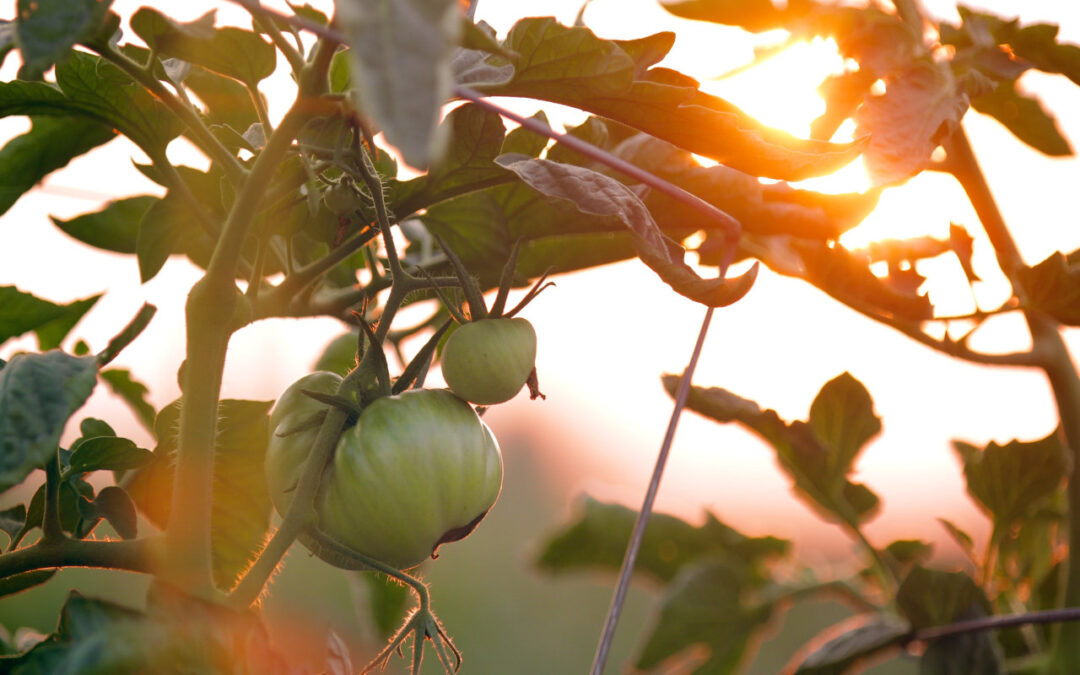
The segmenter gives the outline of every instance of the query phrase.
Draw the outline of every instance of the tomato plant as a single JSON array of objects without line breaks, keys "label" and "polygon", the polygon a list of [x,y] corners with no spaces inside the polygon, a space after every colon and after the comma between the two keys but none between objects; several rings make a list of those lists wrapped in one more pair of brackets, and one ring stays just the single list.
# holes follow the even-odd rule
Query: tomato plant
[{"label": "tomato plant", "polygon": [[[627,40],[602,38],[579,20],[572,27],[544,17],[522,18],[501,35],[456,0],[361,0],[271,9],[254,0],[236,0],[251,25],[217,25],[213,12],[186,24],[151,6],[121,16],[108,0],[20,0],[0,28],[0,59],[19,61],[16,77],[0,83],[0,117],[24,117],[28,126],[0,149],[0,213],[59,168],[123,136],[145,188],[55,225],[71,239],[132,260],[141,283],[151,282],[176,255],[199,271],[183,305],[185,351],[176,402],[157,401],[135,372],[115,360],[156,319],[149,304],[96,348],[79,324],[102,295],[55,303],[12,285],[0,286],[0,342],[20,338],[0,362],[0,526],[9,539],[0,557],[0,597],[58,584],[56,570],[71,566],[121,570],[150,579],[136,607],[73,593],[52,636],[0,637],[0,670],[7,672],[293,672],[259,618],[259,602],[296,541],[337,567],[366,571],[377,608],[403,583],[418,604],[369,661],[368,670],[385,665],[411,637],[415,675],[428,647],[446,672],[461,668],[461,654],[435,612],[429,585],[407,570],[471,531],[499,497],[503,461],[494,435],[471,406],[505,402],[527,384],[536,398],[536,330],[517,314],[557,275],[636,258],[680,300],[706,307],[699,340],[683,376],[663,379],[677,403],[640,511],[588,500],[581,518],[545,543],[538,564],[548,571],[620,571],[592,670],[602,673],[633,571],[652,577],[661,609],[636,651],[635,668],[656,671],[677,663],[715,674],[738,671],[777,617],[808,598],[839,595],[860,620],[791,655],[790,671],[843,672],[894,653],[928,673],[1080,672],[1080,568],[1070,556],[1080,547],[1080,381],[1064,335],[1080,323],[1078,254],[1060,252],[1028,265],[995,201],[962,122],[970,110],[995,118],[1022,142],[1051,157],[1073,153],[1053,116],[1019,82],[1025,72],[1040,71],[1080,82],[1076,46],[1061,41],[1057,29],[962,8],[955,24],[926,16],[913,0],[873,3],[664,1],[672,14],[800,41],[829,38],[846,64],[822,84],[826,108],[805,139],[771,129],[665,63],[677,37],[668,31]],[[847,307],[944,355],[987,366],[1023,367],[1045,374],[1060,424],[1037,441],[954,445],[970,497],[989,522],[990,536],[980,543],[950,519],[941,521],[965,557],[964,567],[943,568],[922,540],[881,541],[866,529],[883,504],[872,487],[852,479],[859,454],[883,429],[870,394],[854,375],[841,374],[822,386],[805,419],[792,421],[726,389],[690,385],[713,312],[744,300],[760,273],[800,278]],[[760,435],[802,501],[853,540],[848,569],[827,579],[800,562],[785,539],[742,534],[709,515],[701,526],[651,512],[679,416],[684,407]],[[311,317],[337,320],[348,332],[333,344],[341,374],[313,372],[272,402],[222,398],[230,342],[248,324]],[[979,225],[952,223],[947,232],[848,250],[842,238],[875,208],[883,194],[926,170],[950,174],[969,200]],[[953,264],[963,294],[974,296],[989,273],[1005,291],[1000,303],[959,315],[942,311],[921,289],[933,259]],[[153,437],[153,450],[140,447],[120,426],[81,412],[100,383],[118,396]],[[1004,314],[1027,326],[1031,342],[1012,352],[983,353],[969,337]],[[493,103],[500,96],[578,109],[585,121],[564,133]],[[874,186],[860,193],[828,194],[805,189],[804,180],[832,173],[861,155]],[[314,670],[351,671],[348,646],[331,634],[331,659]],[[424,387],[439,360],[452,392]],[[178,161],[177,140],[198,152],[197,167]],[[991,265],[976,274],[975,247],[993,250]],[[515,307],[505,310],[514,288],[528,289]]]},{"label": "tomato plant", "polygon": [[[325,534],[354,550],[403,570],[412,568],[434,554],[440,545],[462,539],[472,531],[496,501],[502,482],[502,457],[495,436],[468,405],[445,390],[411,390],[399,395],[381,398],[368,405],[338,439],[316,506],[319,527]],[[272,497],[280,513],[286,513],[304,464],[314,444],[317,427],[300,430],[325,416],[326,406],[302,394],[303,389],[332,395],[339,389],[341,378],[331,373],[313,373],[296,382],[279,398],[270,420],[273,435],[267,449],[267,476]]]}]

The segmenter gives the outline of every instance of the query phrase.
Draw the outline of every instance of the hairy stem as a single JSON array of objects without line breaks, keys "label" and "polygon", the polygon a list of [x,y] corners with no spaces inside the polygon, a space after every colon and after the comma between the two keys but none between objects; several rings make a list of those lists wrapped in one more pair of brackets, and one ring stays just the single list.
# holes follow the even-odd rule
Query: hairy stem
[{"label": "hairy stem", "polygon": [[153,574],[160,566],[160,537],[133,540],[119,541],[85,540],[66,538],[59,540],[42,540],[28,547],[0,555],[0,578],[7,578],[13,575],[35,570],[63,567],[91,567],[124,570]]}]

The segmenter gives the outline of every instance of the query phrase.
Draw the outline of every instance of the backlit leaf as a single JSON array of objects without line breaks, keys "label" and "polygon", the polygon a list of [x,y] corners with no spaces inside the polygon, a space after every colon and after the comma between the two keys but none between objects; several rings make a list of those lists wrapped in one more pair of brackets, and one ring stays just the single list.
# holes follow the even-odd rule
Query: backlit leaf
[{"label": "backlit leaf", "polygon": [[961,616],[973,614],[986,615],[991,613],[992,607],[983,592],[968,575],[961,572],[947,572],[916,565],[903,580],[898,590],[896,601],[901,612],[916,629],[945,625],[955,621]]},{"label": "backlit leaf", "polygon": [[385,133],[387,141],[398,148],[406,162],[415,167],[424,168],[441,153],[443,140],[436,132],[441,107],[451,93],[450,59],[460,39],[462,27],[460,9],[455,0],[356,0],[339,4],[335,22],[347,37],[353,61],[353,81],[364,109]]},{"label": "backlit leaf", "polygon": [[151,8],[143,7],[132,15],[130,22],[133,31],[151,47],[163,55],[175,57],[253,86],[274,72],[276,65],[276,49],[257,34],[235,27],[213,27],[213,12],[189,24],[181,24]]},{"label": "backlit leaf", "polygon": [[94,35],[101,27],[111,4],[112,0],[17,0],[15,28],[23,65],[19,72],[20,79],[38,79],[56,63],[61,62],[77,41]]},{"label": "backlit leaf", "polygon": [[[826,438],[819,437],[812,411],[810,424],[799,421],[786,423],[772,410],[762,410],[757,403],[740,397],[724,389],[692,386],[687,402],[687,408],[719,422],[738,422],[759,435],[774,447],[779,465],[792,480],[796,493],[828,520],[853,523],[865,522],[875,514],[879,503],[878,497],[866,486],[847,480],[853,469],[852,464],[868,434],[877,418],[865,407],[865,401],[853,384],[844,384],[850,375],[844,374],[823,388],[825,398],[818,408],[817,425]],[[860,429],[851,435],[835,431],[829,422],[837,410],[845,405],[851,407],[853,414],[861,416]],[[663,384],[670,395],[674,395],[679,379],[676,375],[664,375]],[[853,394],[849,401],[844,401],[843,391]]]},{"label": "backlit leaf", "polygon": [[43,584],[50,580],[56,573],[58,569],[44,569],[20,573],[0,579],[0,597],[6,597]]},{"label": "backlit leaf", "polygon": [[903,182],[928,166],[932,152],[956,128],[968,107],[968,97],[948,67],[943,64],[921,61],[886,80],[886,92],[882,95],[869,98],[856,115],[858,135],[871,135],[865,156],[868,171],[875,185],[889,185]]},{"label": "backlit leaf", "polygon": [[100,470],[112,470],[119,471],[138,468],[148,463],[154,457],[150,451],[136,446],[134,442],[128,439],[112,436],[100,436],[85,439],[75,448],[70,459],[71,470],[75,472],[88,472]]},{"label": "backlit leaf", "polygon": [[1025,292],[1028,305],[1067,325],[1080,327],[1080,262],[1074,261],[1074,253],[1067,257],[1057,251],[1035,266],[1022,268],[1017,271],[1017,278]]},{"label": "backlit leaf", "polygon": [[626,226],[639,257],[666,283],[681,295],[709,306],[725,306],[737,301],[748,292],[756,277],[757,268],[753,267],[739,278],[703,280],[682,259],[682,248],[670,246],[647,208],[636,194],[617,180],[586,168],[538,159],[526,159],[504,156],[499,159],[500,165],[516,174],[529,186],[550,199],[569,201],[584,213],[618,220]]},{"label": "backlit leaf", "polygon": [[982,509],[993,516],[995,527],[1006,528],[1027,516],[1061,488],[1067,474],[1068,456],[1056,430],[1047,437],[1033,442],[1012,441],[1003,446],[993,442],[982,449],[960,441],[954,441],[954,448],[962,462],[968,492]]},{"label": "backlit leaf", "polygon": [[55,350],[39,354],[17,354],[0,372],[0,492],[19,484],[36,468],[43,466],[55,452],[66,422],[88,399],[97,381],[97,358],[92,356],[76,357]]},{"label": "backlit leaf", "polygon": [[685,18],[722,24],[738,26],[752,32],[762,32],[786,27],[787,13],[779,8],[770,0],[666,0],[660,3],[663,8],[675,15]]},{"label": "backlit leaf", "polygon": [[[783,554],[789,549],[789,542],[772,537],[747,537],[716,519],[711,513],[707,513],[705,524],[694,526],[675,516],[654,512],[649,518],[634,571],[650,575],[661,581],[670,581],[681,568],[692,561],[711,554],[726,554],[732,562],[739,561],[750,570],[759,570],[764,561]],[[588,569],[599,569],[615,573],[619,570],[638,512],[619,504],[609,504],[586,498],[583,511],[578,519],[546,542],[537,560],[540,569],[558,573]]]},{"label": "backlit leaf", "polygon": [[158,198],[148,196],[138,196],[108,202],[103,209],[67,220],[51,217],[52,222],[61,230],[76,240],[97,248],[120,253],[131,254],[136,253],[136,241],[139,223],[146,211]]},{"label": "backlit leaf", "polygon": [[55,349],[87,311],[100,299],[101,295],[75,301],[66,305],[58,305],[21,291],[13,286],[0,286],[0,343],[32,330],[37,333],[39,346],[42,350]]},{"label": "backlit leaf", "polygon": [[1000,122],[1019,139],[1028,145],[1049,156],[1068,156],[1073,153],[1068,141],[1062,134],[1053,115],[1046,110],[1036,98],[1020,93],[1012,82],[1000,82],[993,91],[974,100],[973,107],[979,112],[992,116]]}]

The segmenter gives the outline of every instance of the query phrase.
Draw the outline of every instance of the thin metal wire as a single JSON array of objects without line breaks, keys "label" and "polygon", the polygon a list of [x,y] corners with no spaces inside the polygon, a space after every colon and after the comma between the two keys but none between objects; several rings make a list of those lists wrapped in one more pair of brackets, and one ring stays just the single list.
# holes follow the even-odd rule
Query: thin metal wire
[{"label": "thin metal wire", "polygon": [[591,669],[591,675],[601,675],[608,657],[617,625],[625,600],[633,570],[670,452],[678,422],[687,400],[691,383],[715,309],[709,306],[706,312],[689,362],[679,383],[674,406],[644,499],[633,529],[631,539],[627,547],[621,567],[619,577]]}]

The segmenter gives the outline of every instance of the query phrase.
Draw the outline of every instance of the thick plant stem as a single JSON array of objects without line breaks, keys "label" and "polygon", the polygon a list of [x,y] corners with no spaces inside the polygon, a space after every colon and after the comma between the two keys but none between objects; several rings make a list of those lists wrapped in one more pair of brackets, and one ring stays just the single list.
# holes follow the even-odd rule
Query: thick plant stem
[{"label": "thick plant stem", "polygon": [[[1076,564],[1075,555],[1080,553],[1080,378],[1055,320],[1034,310],[1025,310],[1024,315],[1031,333],[1034,353],[1049,382],[1058,411],[1064,443],[1072,459],[1068,485],[1069,525],[1069,559],[1066,564],[1064,603],[1066,607],[1080,607],[1080,564]],[[1023,288],[1016,282],[1016,274],[1025,264],[998,208],[964,131],[960,129],[951,138],[947,150],[954,175],[963,187],[979,217],[994,249],[999,265],[1011,282],[1021,301],[1025,301]],[[1080,624],[1068,623],[1060,626],[1051,660],[1050,673],[1080,673],[1080,651],[1075,648],[1080,642]]]},{"label": "thick plant stem", "polygon": [[160,537],[120,541],[82,540],[65,537],[59,540],[42,540],[32,545],[0,556],[0,578],[6,578],[29,571],[72,566],[124,570],[147,573],[151,573],[157,570],[161,562]]}]

